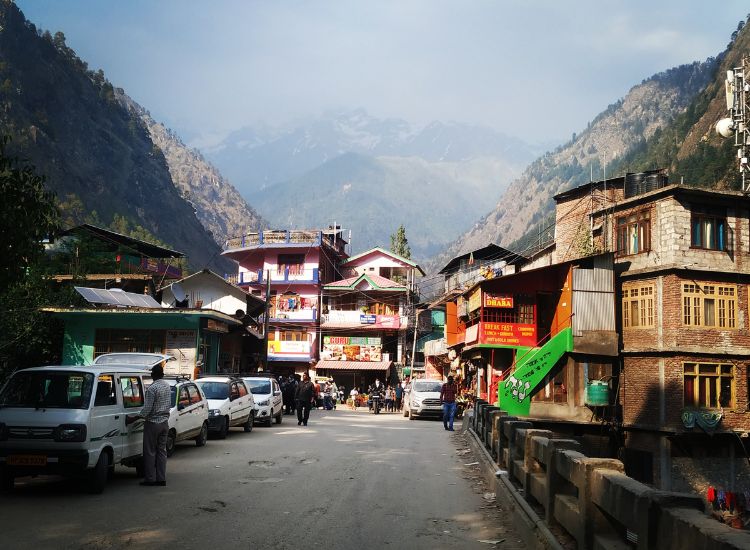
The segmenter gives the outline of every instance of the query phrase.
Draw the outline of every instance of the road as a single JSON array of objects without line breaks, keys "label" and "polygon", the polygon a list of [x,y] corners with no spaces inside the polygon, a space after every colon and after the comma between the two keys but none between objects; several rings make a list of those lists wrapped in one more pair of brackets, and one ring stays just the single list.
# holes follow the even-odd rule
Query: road
[{"label": "road", "polygon": [[269,428],[257,427],[249,434],[233,429],[227,440],[212,440],[203,448],[182,442],[168,462],[168,487],[140,487],[134,470],[119,467],[102,495],[89,495],[80,490],[75,481],[54,478],[18,479],[14,493],[0,498],[2,548],[67,549],[171,548],[190,549],[347,549],[358,548],[461,549],[524,548],[505,514],[494,504],[494,495],[485,492],[461,433],[445,431],[440,421],[420,420],[410,421],[395,413],[377,415],[340,409],[333,411],[313,411],[308,427],[299,427],[293,417],[286,416],[283,423]]}]

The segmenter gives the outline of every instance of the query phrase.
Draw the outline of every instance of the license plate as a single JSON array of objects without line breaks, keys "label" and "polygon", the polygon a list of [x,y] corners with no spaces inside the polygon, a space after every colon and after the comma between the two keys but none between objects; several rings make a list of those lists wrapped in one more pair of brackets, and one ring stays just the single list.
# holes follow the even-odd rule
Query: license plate
[{"label": "license plate", "polygon": [[47,457],[43,455],[11,455],[7,457],[7,465],[12,466],[46,466],[47,462]]}]

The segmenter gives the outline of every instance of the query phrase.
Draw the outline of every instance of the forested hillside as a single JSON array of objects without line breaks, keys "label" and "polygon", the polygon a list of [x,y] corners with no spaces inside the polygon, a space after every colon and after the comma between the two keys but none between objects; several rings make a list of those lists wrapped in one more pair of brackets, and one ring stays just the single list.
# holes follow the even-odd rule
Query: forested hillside
[{"label": "forested hillside", "polygon": [[144,123],[119,103],[114,89],[101,71],[91,71],[66,44],[63,33],[52,34],[35,28],[10,0],[0,0],[0,134],[11,136],[8,153],[27,159],[46,180],[46,185],[57,194],[63,211],[63,219],[69,224],[87,221],[144,237],[153,238],[187,254],[193,267],[211,265],[220,271],[232,265],[218,256],[220,248],[200,223],[190,203],[184,199],[172,181],[168,165],[159,147],[155,146]]}]

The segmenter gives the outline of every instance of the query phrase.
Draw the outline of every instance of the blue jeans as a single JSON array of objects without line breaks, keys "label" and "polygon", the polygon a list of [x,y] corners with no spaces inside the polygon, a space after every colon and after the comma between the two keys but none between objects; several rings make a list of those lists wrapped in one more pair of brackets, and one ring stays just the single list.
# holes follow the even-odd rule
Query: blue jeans
[{"label": "blue jeans", "polygon": [[446,429],[453,430],[453,424],[454,418],[456,411],[456,402],[443,402],[443,424]]}]

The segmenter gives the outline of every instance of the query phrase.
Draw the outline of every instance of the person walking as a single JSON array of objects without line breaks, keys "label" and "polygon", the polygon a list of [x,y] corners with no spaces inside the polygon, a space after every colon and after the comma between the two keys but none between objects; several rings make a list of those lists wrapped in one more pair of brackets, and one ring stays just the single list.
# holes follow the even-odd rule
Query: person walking
[{"label": "person walking", "polygon": [[458,389],[455,384],[452,376],[449,376],[447,382],[442,385],[440,397],[443,408],[443,422],[445,430],[454,431],[453,425],[456,408],[456,396],[458,392]]},{"label": "person walking", "polygon": [[393,388],[389,385],[385,392],[385,408],[386,412],[393,412],[394,392]]},{"label": "person walking", "polygon": [[295,393],[295,398],[297,410],[298,425],[302,425],[307,426],[313,399],[315,398],[315,387],[311,381],[309,374],[305,373],[302,381],[297,387]]},{"label": "person walking", "polygon": [[403,394],[403,388],[402,384],[398,384],[396,387],[395,392],[395,405],[396,411],[400,411],[401,410],[401,406]]},{"label": "person walking", "polygon": [[146,486],[166,486],[166,472],[167,452],[166,448],[171,400],[171,392],[169,384],[163,380],[164,373],[162,363],[152,367],[151,374],[153,382],[145,391],[144,407],[139,413],[126,416],[126,422],[130,424],[140,418],[144,419],[143,443],[144,479],[139,485]]}]

